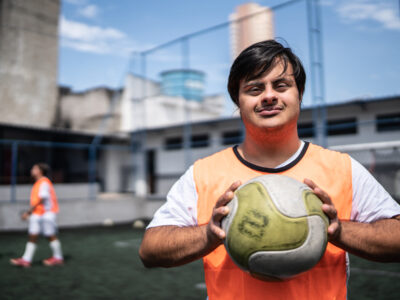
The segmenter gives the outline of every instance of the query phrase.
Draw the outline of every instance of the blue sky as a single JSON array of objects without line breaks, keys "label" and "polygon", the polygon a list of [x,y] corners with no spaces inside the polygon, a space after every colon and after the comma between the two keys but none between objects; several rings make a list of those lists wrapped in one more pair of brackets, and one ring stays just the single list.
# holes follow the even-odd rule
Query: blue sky
[{"label": "blue sky", "polygon": [[[139,72],[139,60],[131,53],[145,50],[183,35],[227,21],[236,6],[247,1],[231,0],[149,0],[145,1],[133,0],[62,0],[60,19],[59,83],[69,86],[78,91],[102,85],[113,87],[119,87],[123,85],[125,75],[128,71]],[[326,97],[328,102],[346,101],[351,99],[400,95],[400,15],[399,0],[374,0],[321,0],[322,8],[323,39]],[[231,61],[230,53],[229,28],[223,28],[206,35],[194,38],[189,43],[190,55],[189,66],[206,72],[206,92],[211,93],[226,93],[226,80]],[[310,80],[306,6],[304,0],[275,12],[275,35],[284,39],[302,60]],[[160,72],[169,69],[182,67],[182,48],[179,43],[150,55],[147,60],[148,75],[157,81]],[[272,0],[268,1],[253,1],[271,7],[286,0]],[[306,104],[310,103],[310,81],[309,79],[304,100]],[[228,113],[232,106],[228,105]]]}]

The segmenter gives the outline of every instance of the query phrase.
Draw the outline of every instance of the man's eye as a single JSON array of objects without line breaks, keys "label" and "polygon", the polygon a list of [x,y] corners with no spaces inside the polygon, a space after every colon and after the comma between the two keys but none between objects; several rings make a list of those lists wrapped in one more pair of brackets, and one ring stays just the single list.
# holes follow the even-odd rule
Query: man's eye
[{"label": "man's eye", "polygon": [[285,88],[289,86],[287,83],[279,83],[277,86],[277,88]]},{"label": "man's eye", "polygon": [[251,93],[255,93],[261,91],[261,89],[257,87],[253,87],[247,90],[249,91],[247,92]]}]

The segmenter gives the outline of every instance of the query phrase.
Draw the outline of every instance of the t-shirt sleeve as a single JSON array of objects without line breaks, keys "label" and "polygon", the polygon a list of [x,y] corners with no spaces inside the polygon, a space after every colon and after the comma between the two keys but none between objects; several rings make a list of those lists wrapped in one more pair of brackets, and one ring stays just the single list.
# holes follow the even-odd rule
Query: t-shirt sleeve
[{"label": "t-shirt sleeve", "polygon": [[49,199],[50,197],[50,187],[48,183],[46,182],[42,182],[39,187],[39,193],[38,195],[40,199]]},{"label": "t-shirt sleeve", "polygon": [[391,218],[400,214],[400,206],[371,174],[359,162],[352,158],[351,160],[352,168],[352,175],[353,197],[351,216],[351,220],[361,222],[370,223],[382,219]]},{"label": "t-shirt sleeve", "polygon": [[197,203],[198,197],[193,175],[193,166],[191,166],[171,188],[167,195],[167,201],[156,212],[152,220],[146,229],[153,227],[173,225],[182,227],[187,226],[193,226],[197,225]]}]

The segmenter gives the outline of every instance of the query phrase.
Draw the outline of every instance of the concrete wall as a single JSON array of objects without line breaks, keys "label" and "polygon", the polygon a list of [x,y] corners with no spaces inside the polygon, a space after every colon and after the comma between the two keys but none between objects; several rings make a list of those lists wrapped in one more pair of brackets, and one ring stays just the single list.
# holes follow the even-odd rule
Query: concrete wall
[{"label": "concrete wall", "polygon": [[132,166],[134,159],[131,152],[127,151],[111,149],[107,149],[102,151],[102,155],[100,160],[99,169],[99,175],[104,183],[104,190],[108,193],[130,192],[134,192],[133,183],[134,183]]},{"label": "concrete wall", "polygon": [[0,114],[0,122],[14,124],[46,127],[50,127],[54,120],[56,103],[57,89],[58,43],[58,19],[60,4],[58,0],[0,0],[0,99],[2,107],[7,107],[7,113]]},{"label": "concrete wall", "polygon": [[[63,184],[54,184],[55,191],[58,199],[80,199],[89,197],[89,192],[90,184],[86,183],[73,183],[69,184],[65,183]],[[25,202],[25,206],[27,204],[30,198],[30,193],[32,188],[32,184],[21,184],[16,186],[16,201]],[[11,185],[4,185],[0,187],[0,202],[9,202],[11,198]],[[94,190],[97,195],[100,189],[98,182],[94,186]]]},{"label": "concrete wall", "polygon": [[[115,93],[119,92],[106,88],[100,87],[83,92],[78,93],[72,92],[60,95],[59,100],[59,116],[57,122],[58,127],[67,128],[76,131],[95,133],[99,132],[99,127],[105,116],[110,113],[110,108],[112,108],[112,114],[108,120],[106,126],[103,130],[104,133],[115,133],[119,131],[120,119],[120,98],[118,94],[116,94],[116,99],[113,99]],[[115,104],[111,102],[115,100]]]},{"label": "concrete wall", "polygon": [[[111,219],[115,223],[123,223],[130,222],[136,219],[151,219],[157,209],[165,202],[161,200],[148,200],[141,198],[125,197],[127,198],[119,197],[121,198],[110,200],[81,200],[63,201],[59,203],[60,207],[60,212],[58,215],[57,222],[60,228],[87,226],[103,224],[104,220]],[[22,203],[0,203],[0,231],[21,230],[27,230],[28,226],[28,222],[20,220],[20,214],[28,207]]]}]

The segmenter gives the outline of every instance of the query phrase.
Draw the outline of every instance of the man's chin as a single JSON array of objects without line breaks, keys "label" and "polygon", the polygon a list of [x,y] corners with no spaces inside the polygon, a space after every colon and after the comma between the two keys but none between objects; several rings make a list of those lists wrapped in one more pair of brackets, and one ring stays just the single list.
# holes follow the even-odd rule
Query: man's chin
[{"label": "man's chin", "polygon": [[260,130],[265,130],[272,131],[279,130],[285,127],[286,124],[283,122],[279,122],[279,120],[275,119],[276,120],[268,119],[267,119],[260,122],[256,122],[258,123],[254,124],[255,126],[256,127],[260,128]]},{"label": "man's chin", "polygon": [[252,124],[253,130],[259,131],[261,133],[278,133],[283,131],[285,127],[284,124]]},{"label": "man's chin", "polygon": [[245,127],[250,129],[250,127],[253,132],[256,130],[262,132],[280,132],[286,128],[288,129],[293,127],[294,126],[298,127],[297,126],[297,120],[290,120],[290,121],[285,118],[281,118],[278,116],[274,116],[276,117],[263,118],[247,119],[247,120],[242,118]]}]

